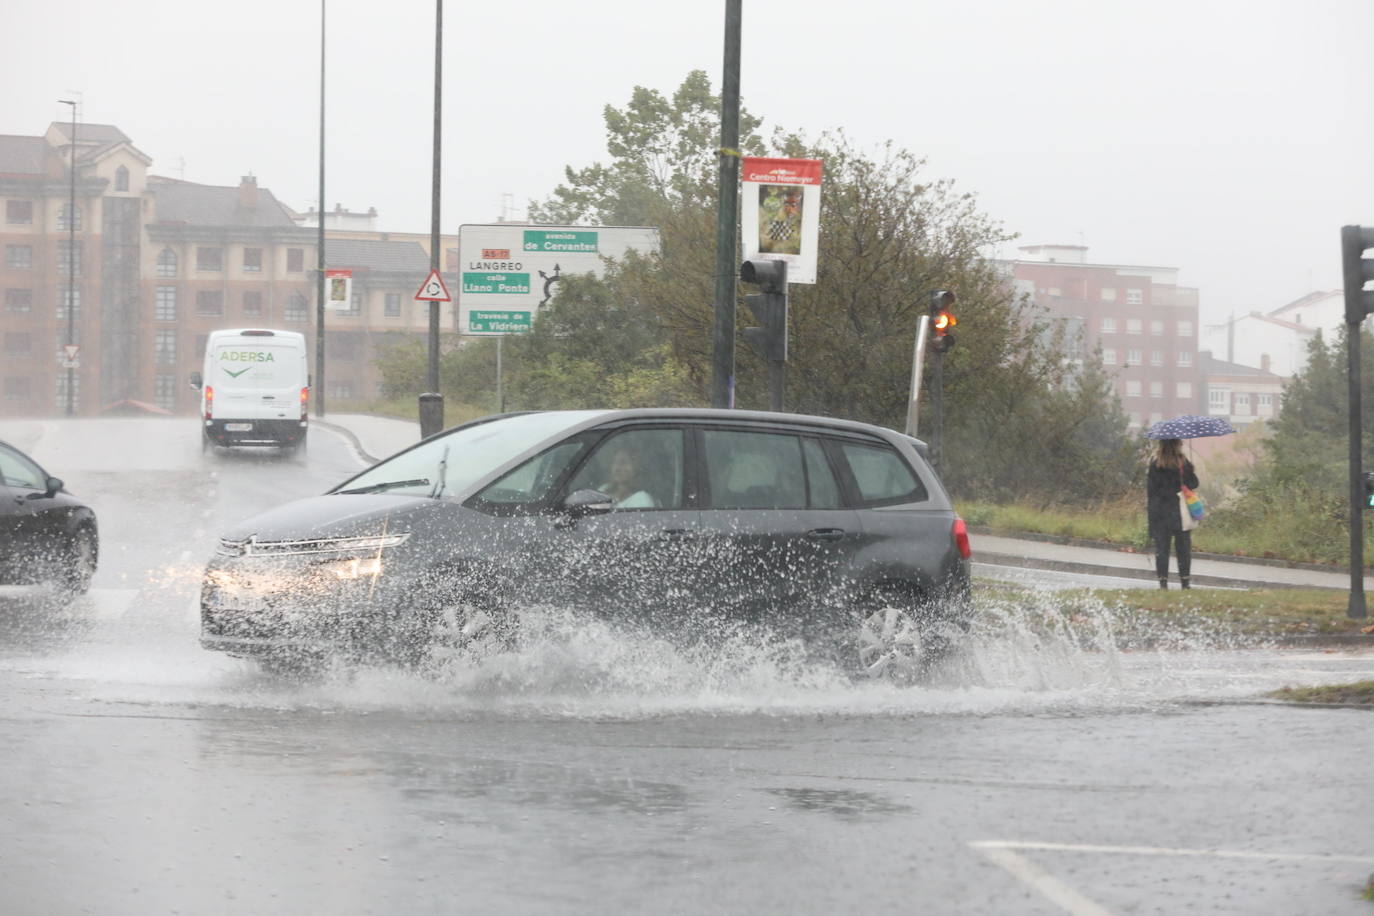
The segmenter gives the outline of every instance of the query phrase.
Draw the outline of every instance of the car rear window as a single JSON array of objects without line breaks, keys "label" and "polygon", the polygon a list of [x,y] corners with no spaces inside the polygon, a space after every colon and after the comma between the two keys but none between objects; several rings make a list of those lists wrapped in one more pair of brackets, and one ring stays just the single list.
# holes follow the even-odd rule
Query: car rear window
[{"label": "car rear window", "polygon": [[897,452],[887,447],[850,442],[841,442],[841,449],[849,465],[863,502],[868,505],[924,501],[928,499],[928,491]]},{"label": "car rear window", "polygon": [[838,508],[841,504],[839,486],[818,440],[786,434],[707,429],[703,436],[712,507],[720,509],[805,508]]}]

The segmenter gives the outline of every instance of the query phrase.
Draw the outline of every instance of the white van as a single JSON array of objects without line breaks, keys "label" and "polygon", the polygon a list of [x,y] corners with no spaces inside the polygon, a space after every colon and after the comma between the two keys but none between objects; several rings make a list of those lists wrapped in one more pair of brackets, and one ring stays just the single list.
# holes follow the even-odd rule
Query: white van
[{"label": "white van", "polygon": [[248,445],[275,446],[294,451],[306,444],[310,380],[305,337],[299,332],[265,329],[227,329],[214,331],[208,336],[202,372],[191,374],[191,385],[202,392],[203,447]]}]

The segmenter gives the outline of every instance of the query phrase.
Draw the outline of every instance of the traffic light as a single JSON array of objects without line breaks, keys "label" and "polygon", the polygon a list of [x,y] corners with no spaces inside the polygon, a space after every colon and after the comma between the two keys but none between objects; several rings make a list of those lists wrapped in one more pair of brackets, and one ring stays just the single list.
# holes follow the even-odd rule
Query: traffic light
[{"label": "traffic light", "polygon": [[931,346],[936,353],[945,353],[955,345],[955,337],[951,330],[957,325],[957,320],[951,310],[956,298],[952,291],[938,290],[931,293],[930,314],[932,331]]},{"label": "traffic light", "polygon": [[746,340],[766,359],[783,363],[787,358],[787,263],[781,260],[760,259],[744,261],[740,270],[740,281],[759,285],[763,292],[745,295],[745,303],[761,326],[745,328],[743,333]]},{"label": "traffic light", "polygon": [[1346,322],[1352,324],[1360,324],[1367,315],[1374,311],[1374,291],[1364,291],[1366,281],[1374,280],[1374,259],[1368,259],[1363,256],[1366,249],[1374,248],[1374,229],[1358,226],[1343,226],[1341,232]]},{"label": "traffic light", "polygon": [[1362,477],[1364,497],[1364,508],[1369,509],[1374,509],[1374,472],[1363,472]]}]

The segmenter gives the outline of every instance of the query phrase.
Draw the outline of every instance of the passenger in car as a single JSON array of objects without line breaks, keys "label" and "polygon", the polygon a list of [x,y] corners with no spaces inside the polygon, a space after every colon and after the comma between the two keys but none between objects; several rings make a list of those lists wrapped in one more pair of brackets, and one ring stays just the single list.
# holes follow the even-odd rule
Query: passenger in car
[{"label": "passenger in car", "polygon": [[656,508],[657,503],[641,481],[641,468],[643,463],[637,450],[630,445],[623,445],[614,452],[610,466],[609,481],[598,489],[612,497],[614,508]]}]

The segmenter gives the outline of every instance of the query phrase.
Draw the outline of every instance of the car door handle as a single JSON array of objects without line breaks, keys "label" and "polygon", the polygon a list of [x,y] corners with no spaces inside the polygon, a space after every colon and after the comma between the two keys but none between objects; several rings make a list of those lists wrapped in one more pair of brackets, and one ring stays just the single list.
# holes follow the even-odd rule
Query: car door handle
[{"label": "car door handle", "polygon": [[841,539],[845,534],[845,529],[839,528],[818,528],[807,531],[807,537],[814,540],[831,541],[835,541]]}]

